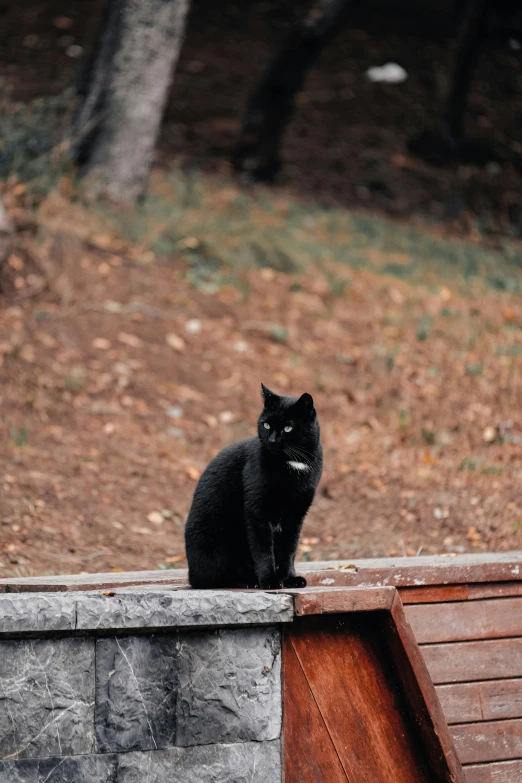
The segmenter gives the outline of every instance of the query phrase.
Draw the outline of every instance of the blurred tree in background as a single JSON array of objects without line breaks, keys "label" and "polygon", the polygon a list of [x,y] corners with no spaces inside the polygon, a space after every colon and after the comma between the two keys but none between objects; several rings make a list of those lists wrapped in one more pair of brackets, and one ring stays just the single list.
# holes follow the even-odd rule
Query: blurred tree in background
[{"label": "blurred tree in background", "polygon": [[73,124],[73,146],[78,160],[88,172],[96,190],[116,201],[127,201],[142,192],[147,182],[163,112],[184,35],[189,0],[110,0],[104,16],[99,34],[86,75],[80,89],[83,101]]}]

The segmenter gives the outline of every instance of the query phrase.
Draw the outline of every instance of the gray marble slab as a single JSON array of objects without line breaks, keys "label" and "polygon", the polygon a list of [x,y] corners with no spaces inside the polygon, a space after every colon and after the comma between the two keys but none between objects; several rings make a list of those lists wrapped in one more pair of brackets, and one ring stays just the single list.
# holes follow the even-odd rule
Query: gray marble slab
[{"label": "gray marble slab", "polygon": [[178,684],[177,662],[178,633],[161,636],[112,637],[96,640],[96,711],[95,718],[97,751],[102,752],[156,749],[175,745],[176,723],[176,703]]},{"label": "gray marble slab", "polygon": [[270,740],[279,738],[281,730],[281,650],[280,631],[276,628],[241,628],[243,629],[180,634],[179,675],[180,682],[177,709],[177,745],[185,746],[218,743]]},{"label": "gray marble slab", "polygon": [[280,741],[244,743],[226,745],[209,745],[190,748],[175,748],[156,752],[123,754],[119,757],[117,778],[116,783],[281,783],[282,778]]},{"label": "gray marble slab", "polygon": [[0,594],[0,635],[13,635],[29,633],[44,633],[60,631],[131,630],[151,630],[169,628],[202,626],[265,625],[293,621],[293,601],[290,595],[272,593],[231,591],[162,590],[146,591],[127,590],[123,588],[114,591],[71,593]]},{"label": "gray marble slab", "polygon": [[113,755],[97,756],[82,756],[2,762],[0,760],[0,783],[117,783],[117,757]]},{"label": "gray marble slab", "polygon": [[46,756],[62,756],[89,753],[93,750],[94,734],[94,639],[74,638],[37,640],[0,640],[0,759]]}]

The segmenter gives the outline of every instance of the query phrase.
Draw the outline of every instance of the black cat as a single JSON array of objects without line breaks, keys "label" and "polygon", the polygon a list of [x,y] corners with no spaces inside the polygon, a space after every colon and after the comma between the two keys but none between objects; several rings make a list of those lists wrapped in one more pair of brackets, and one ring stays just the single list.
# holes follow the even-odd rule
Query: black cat
[{"label": "black cat", "polygon": [[313,500],[322,470],[322,454],[319,425],[312,397],[305,393],[299,398],[279,396],[262,385],[264,406],[258,421],[258,436],[239,441],[222,450],[209,464],[198,482],[186,525],[185,536],[190,584],[196,588],[260,587],[266,589],[285,587],[304,587],[307,580],[295,574],[294,561],[303,520]]}]

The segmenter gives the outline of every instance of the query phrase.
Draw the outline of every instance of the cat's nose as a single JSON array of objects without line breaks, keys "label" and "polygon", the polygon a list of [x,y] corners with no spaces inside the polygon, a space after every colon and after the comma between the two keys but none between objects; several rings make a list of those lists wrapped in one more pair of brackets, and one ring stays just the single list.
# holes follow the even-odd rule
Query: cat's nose
[{"label": "cat's nose", "polygon": [[269,436],[269,442],[273,443],[276,442],[276,435],[275,431],[272,430],[272,431]]}]

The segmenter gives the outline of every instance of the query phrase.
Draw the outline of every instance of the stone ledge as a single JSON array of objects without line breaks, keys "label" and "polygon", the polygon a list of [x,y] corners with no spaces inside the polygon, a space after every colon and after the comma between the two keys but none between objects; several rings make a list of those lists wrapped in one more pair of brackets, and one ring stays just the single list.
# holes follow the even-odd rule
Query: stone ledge
[{"label": "stone ledge", "polygon": [[108,754],[103,756],[93,755],[14,761],[0,761],[0,783],[145,783],[163,783],[167,781],[190,783],[281,783],[281,748],[279,740],[273,741],[203,746],[191,748],[177,748],[139,753]]},{"label": "stone ledge", "polygon": [[141,591],[120,589],[103,593],[97,591],[77,593],[46,593],[6,594],[0,595],[0,636],[71,631],[157,630],[167,628],[263,625],[291,622],[293,618],[293,598],[288,595],[275,593],[230,591],[160,590],[149,591],[145,588]]}]

